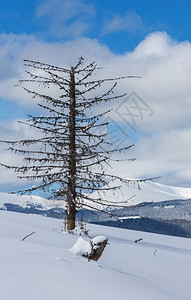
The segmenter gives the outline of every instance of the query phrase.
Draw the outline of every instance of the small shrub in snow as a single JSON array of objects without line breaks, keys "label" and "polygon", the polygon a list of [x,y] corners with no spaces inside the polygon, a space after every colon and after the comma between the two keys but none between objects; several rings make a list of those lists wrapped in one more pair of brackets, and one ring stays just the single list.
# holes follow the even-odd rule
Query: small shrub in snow
[{"label": "small shrub in snow", "polygon": [[71,230],[67,230],[66,222],[66,218],[65,217],[64,228],[63,230],[62,228],[62,232],[67,232],[73,235],[86,236],[88,236],[88,232],[91,230],[87,230],[86,223],[85,224],[82,217],[81,220],[78,221],[75,227],[75,229]]}]

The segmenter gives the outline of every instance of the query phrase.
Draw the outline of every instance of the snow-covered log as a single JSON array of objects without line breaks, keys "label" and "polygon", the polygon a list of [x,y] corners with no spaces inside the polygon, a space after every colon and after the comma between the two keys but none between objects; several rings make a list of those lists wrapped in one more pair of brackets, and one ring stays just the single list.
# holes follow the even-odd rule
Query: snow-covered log
[{"label": "snow-covered log", "polygon": [[82,237],[78,238],[78,239],[76,243],[71,249],[72,252],[77,255],[81,255],[89,260],[93,260],[97,261],[101,256],[108,242],[108,239],[104,236],[98,236],[89,241],[87,241],[81,238]]},{"label": "snow-covered log", "polygon": [[108,240],[105,236],[98,236],[94,238],[90,241],[91,245],[91,252],[87,254],[82,255],[90,260],[91,259],[97,261],[101,256],[107,244]]}]

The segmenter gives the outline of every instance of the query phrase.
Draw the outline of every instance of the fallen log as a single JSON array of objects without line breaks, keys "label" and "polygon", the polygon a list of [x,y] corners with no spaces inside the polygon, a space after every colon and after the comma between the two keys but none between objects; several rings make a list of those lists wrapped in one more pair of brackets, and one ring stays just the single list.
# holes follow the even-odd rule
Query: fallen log
[{"label": "fallen log", "polygon": [[91,251],[88,253],[84,253],[83,256],[87,258],[89,259],[87,260],[93,260],[97,261],[101,256],[105,248],[108,243],[108,239],[104,236],[98,236],[90,240],[91,247]]}]

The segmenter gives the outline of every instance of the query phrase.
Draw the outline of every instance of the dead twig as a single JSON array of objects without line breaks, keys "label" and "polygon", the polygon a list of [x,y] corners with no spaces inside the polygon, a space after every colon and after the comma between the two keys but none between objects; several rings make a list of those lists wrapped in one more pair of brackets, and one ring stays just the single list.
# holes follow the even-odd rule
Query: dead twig
[{"label": "dead twig", "polygon": [[35,233],[35,231],[25,236],[22,240],[23,241],[28,237]]},{"label": "dead twig", "polygon": [[135,244],[136,243],[143,240],[142,238],[135,240]]}]

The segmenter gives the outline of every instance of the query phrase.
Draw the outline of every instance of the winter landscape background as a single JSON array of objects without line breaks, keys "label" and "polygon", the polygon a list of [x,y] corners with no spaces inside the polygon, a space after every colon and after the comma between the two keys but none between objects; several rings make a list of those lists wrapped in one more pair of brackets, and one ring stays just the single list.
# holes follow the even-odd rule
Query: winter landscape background
[{"label": "winter landscape background", "polygon": [[[0,239],[1,251],[0,262],[1,300],[44,300],[75,299],[110,300],[114,299],[149,300],[190,300],[191,240],[191,162],[190,156],[191,142],[191,84],[191,21],[190,17],[191,3],[186,0],[146,1],[59,0],[19,1],[9,0],[1,3],[0,22],[0,140],[33,139],[36,133],[17,122],[25,120],[27,114],[40,114],[36,101],[16,86],[26,75],[23,59],[35,60],[69,68],[76,63],[82,54],[87,64],[94,61],[102,68],[99,76],[104,78],[134,75],[140,77],[119,82],[117,89],[117,94],[128,93],[126,98],[107,107],[113,109],[105,121],[110,121],[111,126],[108,130],[108,140],[114,147],[135,144],[127,154],[114,157],[120,161],[110,163],[115,176],[133,179],[141,179],[160,176],[156,181],[141,184],[140,188],[122,185],[122,192],[114,194],[107,193],[108,199],[127,202],[128,208],[107,208],[107,212],[116,216],[111,218],[99,212],[80,210],[77,215],[78,221],[83,220],[88,231],[88,236],[81,236],[64,232],[65,205],[64,201],[48,201],[49,194],[42,191],[34,195],[18,196],[10,193],[39,183],[29,183],[19,180],[15,173],[0,166]],[[74,251],[74,245],[84,245],[92,238],[103,235],[108,238],[109,243],[98,262],[89,261]],[[8,152],[6,144],[0,143],[0,163],[15,165],[22,165],[22,157]]]}]

